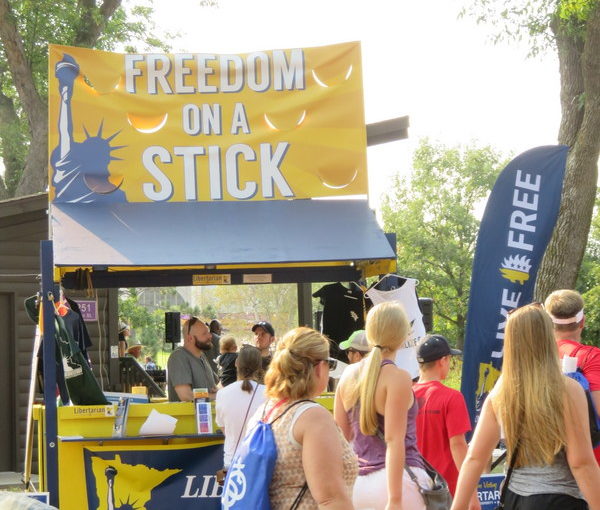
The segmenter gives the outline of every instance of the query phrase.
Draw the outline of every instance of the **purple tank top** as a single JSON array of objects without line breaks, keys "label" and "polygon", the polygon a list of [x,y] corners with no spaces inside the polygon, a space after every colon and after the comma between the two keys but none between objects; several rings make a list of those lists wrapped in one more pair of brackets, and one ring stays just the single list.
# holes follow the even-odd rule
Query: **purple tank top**
[{"label": "purple tank top", "polygon": [[[385,467],[386,445],[385,441],[378,435],[364,435],[360,430],[359,418],[360,410],[360,401],[353,408],[347,411],[348,418],[350,423],[353,434],[353,448],[358,457],[359,467],[359,476],[370,474]],[[416,419],[418,411],[417,399],[413,395],[413,404],[408,411],[407,418],[407,426],[405,440],[405,464],[412,467],[416,467],[425,468],[417,447],[416,430]],[[384,416],[377,414],[378,427],[383,436],[385,433]],[[388,364],[395,364],[390,360],[383,360],[381,364],[382,367]]]}]

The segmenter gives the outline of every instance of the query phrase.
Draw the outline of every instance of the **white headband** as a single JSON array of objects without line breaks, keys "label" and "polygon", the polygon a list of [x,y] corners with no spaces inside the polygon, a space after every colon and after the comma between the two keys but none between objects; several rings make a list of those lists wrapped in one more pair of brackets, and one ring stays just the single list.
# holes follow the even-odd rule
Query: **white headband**
[{"label": "white headband", "polygon": [[567,324],[578,323],[583,320],[584,316],[584,312],[582,308],[574,317],[564,318],[565,319],[559,318],[557,318],[551,314],[550,315],[551,319],[554,324],[562,325]]}]

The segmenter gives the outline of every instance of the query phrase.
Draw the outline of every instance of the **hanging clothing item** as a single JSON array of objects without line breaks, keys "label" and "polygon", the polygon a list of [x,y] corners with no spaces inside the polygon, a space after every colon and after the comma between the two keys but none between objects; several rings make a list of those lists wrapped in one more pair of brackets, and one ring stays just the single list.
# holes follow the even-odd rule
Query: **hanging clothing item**
[{"label": "hanging clothing item", "polygon": [[[56,361],[64,370],[62,374],[57,369],[57,384],[61,387],[63,383],[61,377],[66,386],[71,402],[76,405],[107,405],[108,403],[98,383],[81,351],[66,327],[62,318],[55,314],[55,341],[57,346]],[[28,314],[33,321],[37,323],[39,310],[37,302],[37,296],[33,296],[25,300],[25,307]],[[64,399],[61,390],[61,400],[66,404],[69,399]]]},{"label": "hanging clothing item", "polygon": [[339,343],[346,340],[355,330],[364,329],[364,295],[362,289],[352,281],[349,289],[339,282],[324,286],[314,293],[312,297],[319,298],[323,307],[323,311],[320,331],[332,340],[332,356],[347,361],[346,353],[338,349]]},{"label": "hanging clothing item", "polygon": [[66,328],[69,332],[77,344],[85,359],[89,360],[87,349],[93,345],[79,307],[78,303],[67,297],[65,298],[69,306],[69,309],[66,314],[61,316]]},{"label": "hanging clothing item", "polygon": [[[426,332],[418,302],[416,290],[417,280],[409,278],[405,278],[394,275],[387,275],[375,286],[369,289],[365,294],[371,301],[375,305],[385,302],[398,302],[402,304],[407,314],[411,327],[411,332],[404,344],[402,348],[398,350],[396,358],[396,365],[405,370],[414,378],[419,377],[419,369],[416,357],[416,345],[420,338],[424,337]],[[379,284],[389,280],[386,284],[387,287],[398,284],[400,285],[392,290],[383,291],[378,289]]]}]

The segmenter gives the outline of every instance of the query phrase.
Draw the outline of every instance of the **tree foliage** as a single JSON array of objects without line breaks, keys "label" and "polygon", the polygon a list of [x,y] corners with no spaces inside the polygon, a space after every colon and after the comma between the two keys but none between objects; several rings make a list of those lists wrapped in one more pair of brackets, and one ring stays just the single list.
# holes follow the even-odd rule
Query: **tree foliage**
[{"label": "tree foliage", "polygon": [[600,153],[600,37],[600,0],[472,0],[465,12],[474,16],[478,21],[494,24],[494,39],[508,38],[526,40],[530,43],[530,53],[534,55],[542,51],[553,51],[558,55],[561,89],[560,100],[562,113],[557,142],[570,147],[560,209],[556,227],[540,268],[536,284],[536,298],[541,301],[548,293],[557,288],[574,288],[584,254],[595,202],[598,174],[598,160]]},{"label": "tree foliage", "polygon": [[110,50],[120,45],[133,52],[138,44],[142,49],[167,48],[154,33],[154,26],[151,21],[152,9],[151,4],[134,6],[127,10],[120,0],[0,0],[0,103],[0,155],[5,167],[4,179],[0,175],[0,199],[43,191],[47,185],[47,76],[48,54],[47,47],[49,43],[87,47]]},{"label": "tree foliage", "polygon": [[434,330],[447,336],[461,347],[463,342],[471,273],[476,239],[480,221],[476,215],[476,209],[481,207],[503,165],[501,156],[489,147],[450,148],[423,139],[415,153],[413,161],[413,173],[407,178],[396,177],[390,194],[383,199],[382,209],[385,231],[397,233],[398,273],[419,279],[418,291],[420,296],[434,298]]},{"label": "tree foliage", "polygon": [[583,338],[586,343],[592,344],[600,346],[600,211],[597,203],[588,241],[586,252],[583,260],[576,287],[583,297],[585,305],[585,327],[583,331]]},{"label": "tree foliage", "polygon": [[150,355],[155,359],[158,352],[164,350],[165,330],[165,311],[178,311],[184,314],[190,314],[203,317],[200,309],[190,307],[187,303],[180,306],[171,306],[169,297],[177,290],[173,287],[155,289],[159,296],[159,302],[154,306],[145,306],[140,303],[142,289],[131,288],[127,289],[121,289],[119,293],[119,318],[129,325],[133,339],[138,340],[142,343],[144,355]]}]

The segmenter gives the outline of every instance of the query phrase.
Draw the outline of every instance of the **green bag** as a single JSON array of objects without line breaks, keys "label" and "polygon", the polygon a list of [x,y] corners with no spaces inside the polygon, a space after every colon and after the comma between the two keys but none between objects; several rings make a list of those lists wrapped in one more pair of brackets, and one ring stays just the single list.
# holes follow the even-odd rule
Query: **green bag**
[{"label": "green bag", "polygon": [[[60,316],[54,314],[55,320],[55,336],[57,361],[61,359],[64,369],[65,381],[71,402],[75,405],[105,405],[109,404],[84,356],[70,333],[66,328],[64,322]],[[25,300],[25,308],[30,318],[37,324],[38,320],[39,308],[37,302],[37,296],[31,296]]]}]

